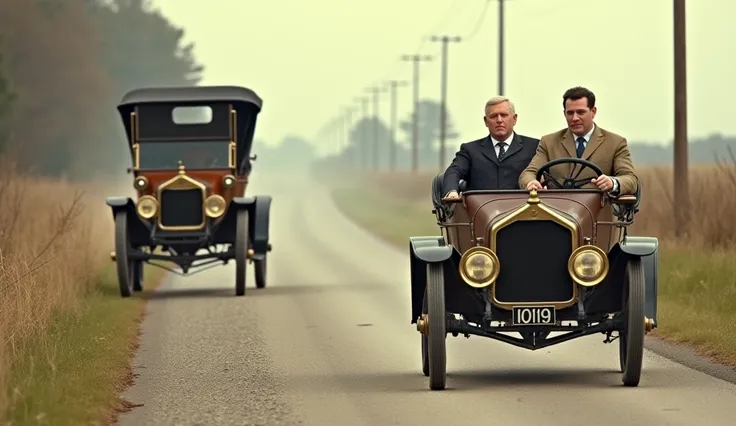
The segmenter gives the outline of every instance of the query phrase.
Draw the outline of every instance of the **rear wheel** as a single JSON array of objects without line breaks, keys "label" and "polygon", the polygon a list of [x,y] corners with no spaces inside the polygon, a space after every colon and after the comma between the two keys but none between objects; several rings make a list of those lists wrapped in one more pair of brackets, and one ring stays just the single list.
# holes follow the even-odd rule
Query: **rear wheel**
[{"label": "rear wheel", "polygon": [[445,389],[446,383],[446,318],[443,263],[431,263],[427,265],[427,295],[428,302],[427,317],[428,325],[427,346],[429,378],[429,387],[433,390],[440,390]]},{"label": "rear wheel", "polygon": [[626,281],[624,287],[623,312],[625,325],[619,333],[619,355],[622,374],[622,381],[625,386],[634,387],[639,385],[642,370],[645,332],[645,298],[644,269],[640,259],[635,258],[628,261],[626,269]]},{"label": "rear wheel", "polygon": [[236,271],[236,295],[241,296],[245,295],[246,289],[247,255],[248,245],[248,214],[246,209],[237,211],[236,222],[235,255]]},{"label": "rear wheel", "polygon": [[255,279],[256,283],[256,287],[260,289],[265,288],[267,283],[267,262],[268,256],[266,253],[263,258],[264,259],[254,261]]},{"label": "rear wheel", "polygon": [[[428,339],[425,334],[420,334],[421,338],[421,344],[422,366],[422,370],[424,375],[428,377],[429,373]],[[422,314],[427,314],[428,307],[427,292],[425,288],[425,294],[424,294]]]},{"label": "rear wheel", "polygon": [[133,289],[133,266],[128,257],[130,245],[127,226],[127,211],[119,211],[115,213],[115,248],[116,266],[120,293],[121,297],[126,298],[131,296]]}]

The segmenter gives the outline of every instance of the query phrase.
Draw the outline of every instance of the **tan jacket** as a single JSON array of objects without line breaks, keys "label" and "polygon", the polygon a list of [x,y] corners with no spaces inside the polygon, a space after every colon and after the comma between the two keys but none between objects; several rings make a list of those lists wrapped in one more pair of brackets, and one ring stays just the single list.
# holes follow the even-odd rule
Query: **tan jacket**
[{"label": "tan jacket", "polygon": [[[638,183],[627,142],[624,137],[603,129],[596,125],[582,158],[596,164],[605,175],[617,177],[620,186],[619,190],[620,195],[629,194],[635,194]],[[519,182],[520,188],[525,188],[529,182],[535,179],[538,169],[547,162],[559,158],[570,157],[577,158],[575,138],[569,129],[565,129],[546,135],[541,138],[535,155],[528,166],[520,175]],[[562,179],[570,175],[571,170],[575,167],[575,175],[583,165],[577,164],[561,164],[552,167],[548,172],[557,179]],[[595,176],[595,171],[585,166],[577,179],[588,178],[592,180]],[[595,188],[594,184],[590,183],[583,188]]]}]

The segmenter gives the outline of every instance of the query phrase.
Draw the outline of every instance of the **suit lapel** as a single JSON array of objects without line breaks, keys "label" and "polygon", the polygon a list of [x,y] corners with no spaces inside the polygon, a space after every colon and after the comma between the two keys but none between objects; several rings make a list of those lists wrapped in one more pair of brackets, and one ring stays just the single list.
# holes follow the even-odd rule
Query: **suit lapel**
[{"label": "suit lapel", "polygon": [[492,143],[490,136],[489,136],[482,140],[481,145],[481,150],[484,155],[498,165],[500,162],[496,154],[495,149]]},{"label": "suit lapel", "polygon": [[592,154],[594,152],[600,147],[603,142],[604,138],[603,134],[600,128],[596,125],[594,130],[588,143],[583,153],[582,158],[588,160]]},{"label": "suit lapel", "polygon": [[575,146],[574,138],[571,132],[568,128],[563,135],[561,142],[562,145],[567,152],[570,157],[577,158]]},{"label": "suit lapel", "polygon": [[[514,137],[512,142],[508,149],[505,153],[503,159],[500,161],[505,161],[509,157],[520,151],[523,147],[523,142],[521,138],[518,134],[514,133]],[[495,154],[495,148],[494,151]]]}]

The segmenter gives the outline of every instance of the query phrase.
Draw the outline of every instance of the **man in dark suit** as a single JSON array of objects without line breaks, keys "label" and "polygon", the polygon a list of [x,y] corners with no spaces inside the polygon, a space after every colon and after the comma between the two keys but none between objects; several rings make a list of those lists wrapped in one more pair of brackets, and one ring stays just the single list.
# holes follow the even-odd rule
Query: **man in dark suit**
[{"label": "man in dark suit", "polygon": [[494,97],[487,102],[485,108],[484,122],[489,131],[489,136],[462,144],[453,161],[444,173],[442,194],[449,198],[459,198],[459,180],[463,179],[467,182],[466,190],[519,189],[519,176],[528,165],[535,153],[540,140],[517,134],[513,129],[518,119],[513,102],[505,97]]}]

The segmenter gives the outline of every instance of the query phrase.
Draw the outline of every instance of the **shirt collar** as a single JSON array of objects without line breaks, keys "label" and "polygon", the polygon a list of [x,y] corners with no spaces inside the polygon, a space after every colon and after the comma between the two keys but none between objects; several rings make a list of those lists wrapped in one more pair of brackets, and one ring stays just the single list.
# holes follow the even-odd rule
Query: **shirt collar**
[{"label": "shirt collar", "polygon": [[[514,138],[515,134],[513,130],[508,137],[502,142],[506,143],[507,147],[510,146]],[[494,136],[489,135],[493,145],[494,146],[501,142],[492,137]]]},{"label": "shirt collar", "polygon": [[[593,132],[595,131],[596,127],[595,122],[594,124],[590,131],[586,134],[582,136],[585,140],[586,145],[589,142]],[[573,134],[576,142],[578,138],[580,137]]]}]

